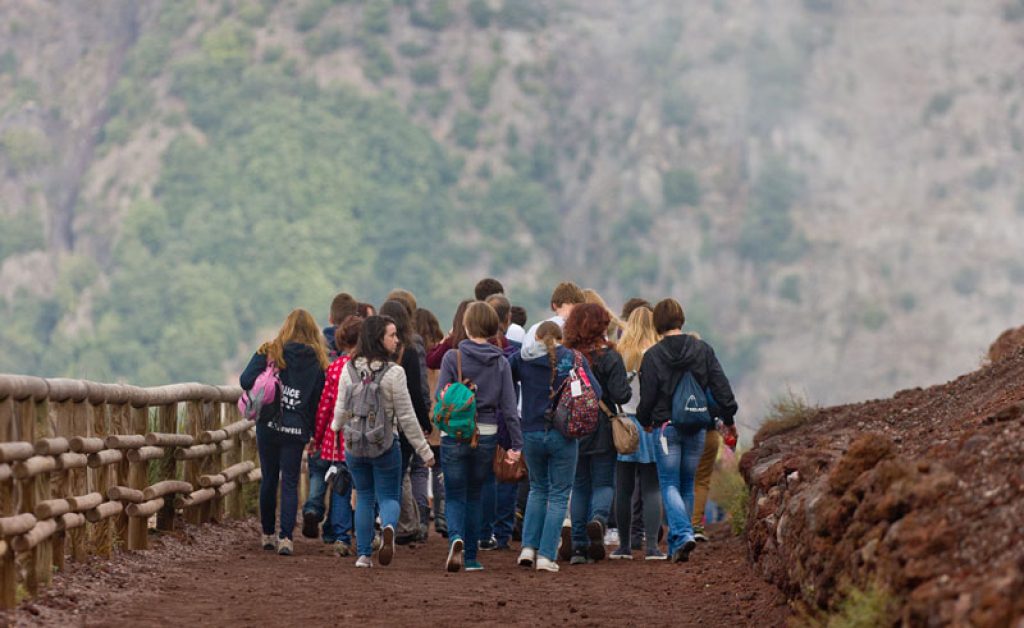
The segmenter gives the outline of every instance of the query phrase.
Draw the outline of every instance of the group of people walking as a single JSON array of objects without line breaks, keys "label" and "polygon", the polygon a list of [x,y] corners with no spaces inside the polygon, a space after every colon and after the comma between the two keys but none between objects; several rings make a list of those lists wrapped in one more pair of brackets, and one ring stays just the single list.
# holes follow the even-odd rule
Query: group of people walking
[{"label": "group of people walking", "polygon": [[[520,530],[519,565],[557,573],[560,560],[583,564],[605,559],[632,559],[636,549],[652,560],[687,561],[698,540],[706,540],[702,525],[708,478],[721,441],[719,430],[734,439],[737,406],[731,387],[711,347],[695,334],[684,333],[685,313],[678,301],[630,299],[617,317],[597,293],[566,281],[554,289],[550,302],[553,315],[525,330],[525,310],[511,305],[499,281],[487,278],[476,285],[474,297],[459,303],[448,334],[442,334],[438,319],[405,290],[394,290],[378,309],[342,292],[332,301],[329,327],[321,330],[308,310],[291,311],[275,339],[260,346],[239,379],[248,401],[257,403],[257,444],[262,470],[259,499],[263,548],[291,555],[303,449],[308,453],[310,495],[302,510],[302,534],[332,543],[340,556],[356,555],[356,567],[391,564],[395,555],[404,485],[421,512],[414,537],[425,541],[432,509],[435,530],[448,538],[446,571],[482,571],[479,550],[509,549],[515,530]],[[632,447],[622,452],[612,431],[616,421],[632,425]],[[619,533],[619,547],[606,554],[606,531],[612,520]],[[260,404],[256,390],[273,381],[273,401]],[[692,413],[718,418],[718,423],[693,423]],[[667,526],[667,554],[661,551],[663,525]]]}]

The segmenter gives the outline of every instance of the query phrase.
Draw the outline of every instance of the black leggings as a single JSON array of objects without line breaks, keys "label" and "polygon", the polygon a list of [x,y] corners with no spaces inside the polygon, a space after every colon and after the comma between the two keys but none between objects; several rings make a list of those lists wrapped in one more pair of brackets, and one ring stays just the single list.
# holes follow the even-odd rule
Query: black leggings
[{"label": "black leggings", "polygon": [[632,526],[632,496],[638,479],[643,503],[643,519],[647,548],[657,548],[658,540],[658,532],[662,522],[662,505],[656,465],[617,461],[616,466],[616,481],[615,514],[620,537],[620,545],[628,548],[631,541],[629,532]]}]

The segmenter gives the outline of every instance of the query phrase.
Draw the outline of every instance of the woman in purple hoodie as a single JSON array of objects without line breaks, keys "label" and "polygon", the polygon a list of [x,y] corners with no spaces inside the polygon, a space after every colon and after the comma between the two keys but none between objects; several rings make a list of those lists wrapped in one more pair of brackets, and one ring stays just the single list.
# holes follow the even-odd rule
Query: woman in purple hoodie
[{"label": "woman in purple hoodie", "polygon": [[463,322],[468,338],[461,341],[455,349],[447,352],[442,360],[437,389],[439,395],[449,383],[458,381],[458,363],[461,358],[461,376],[476,386],[478,441],[475,446],[470,442],[458,440],[446,434],[441,438],[441,457],[444,474],[446,509],[450,548],[446,564],[447,572],[457,572],[464,566],[467,571],[478,571],[484,568],[476,559],[481,525],[481,492],[485,482],[493,482],[493,460],[497,443],[498,417],[500,413],[510,434],[512,445],[507,454],[506,462],[513,463],[518,459],[523,443],[515,390],[509,364],[501,350],[487,341],[499,331],[500,322],[495,310],[488,304],[478,301],[470,304],[466,309]]}]

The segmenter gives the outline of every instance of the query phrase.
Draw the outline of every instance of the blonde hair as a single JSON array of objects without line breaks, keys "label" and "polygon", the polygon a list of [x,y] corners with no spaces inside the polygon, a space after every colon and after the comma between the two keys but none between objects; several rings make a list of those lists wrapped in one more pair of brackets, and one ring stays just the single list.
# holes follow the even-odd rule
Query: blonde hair
[{"label": "blonde hair", "polygon": [[607,305],[599,293],[592,289],[583,289],[585,303],[597,304],[607,311],[611,319],[608,327],[607,334],[610,338],[616,330],[621,330],[625,328],[625,324]]},{"label": "blonde hair", "polygon": [[652,310],[646,307],[638,307],[630,315],[623,334],[618,343],[618,350],[623,359],[627,371],[635,371],[639,369],[644,352],[659,342],[660,336],[654,327]]},{"label": "blonde hair", "polygon": [[325,340],[312,314],[305,309],[294,309],[286,318],[275,339],[261,345],[257,352],[265,355],[281,369],[288,368],[284,356],[284,346],[289,343],[297,343],[307,345],[315,351],[319,363],[322,369],[326,369],[329,364]]}]

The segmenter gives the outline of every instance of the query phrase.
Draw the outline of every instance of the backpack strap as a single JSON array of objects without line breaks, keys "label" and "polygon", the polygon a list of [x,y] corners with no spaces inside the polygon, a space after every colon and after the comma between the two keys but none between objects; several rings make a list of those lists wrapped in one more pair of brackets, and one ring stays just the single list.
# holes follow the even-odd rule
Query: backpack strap
[{"label": "backpack strap", "polygon": [[457,379],[461,384],[463,381],[462,368],[462,364],[461,351],[458,349],[456,349],[457,374]]}]

